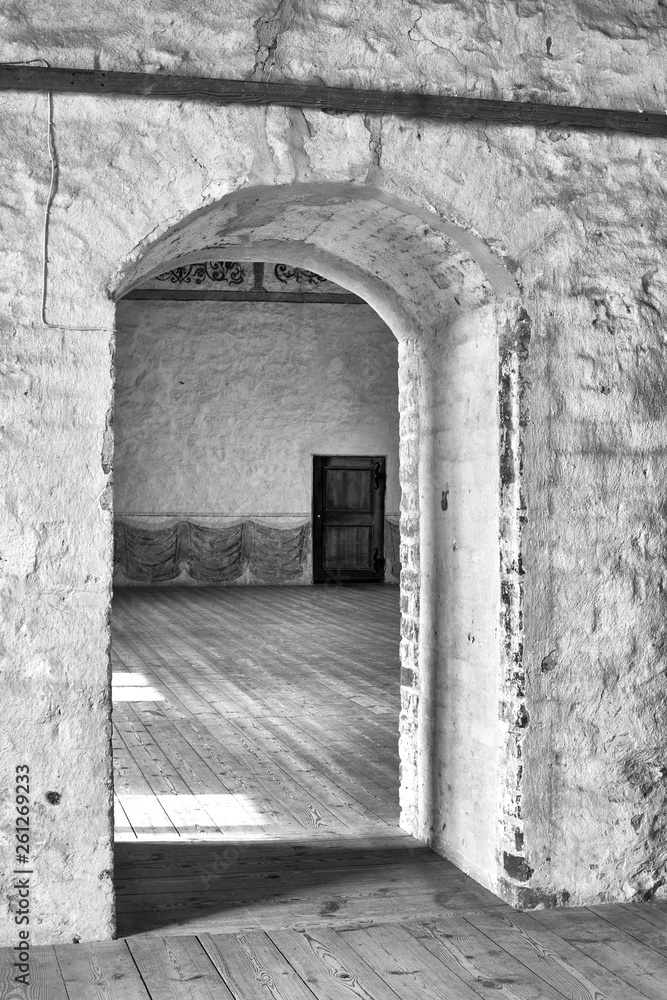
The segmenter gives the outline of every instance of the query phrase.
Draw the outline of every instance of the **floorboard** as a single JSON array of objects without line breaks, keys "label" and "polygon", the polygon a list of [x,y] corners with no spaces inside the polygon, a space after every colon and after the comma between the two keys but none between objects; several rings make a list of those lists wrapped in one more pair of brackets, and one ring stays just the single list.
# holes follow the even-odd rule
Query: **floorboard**
[{"label": "floorboard", "polygon": [[119,840],[232,838],[298,840],[310,835],[346,836],[375,827],[397,829],[398,754],[397,749],[399,620],[396,587],[362,588],[156,588],[119,590],[114,602],[115,738]]},{"label": "floorboard", "polygon": [[398,828],[398,601],[395,587],[128,588],[115,594],[113,625],[115,811],[118,940],[33,949],[30,987],[18,989],[12,979],[12,949],[0,949],[0,1000],[93,1000],[465,1000],[490,996],[516,1000],[667,1000],[667,902],[655,900],[644,904],[517,913],[446,860],[424,847]]},{"label": "floorboard", "polygon": [[566,910],[541,912],[534,917],[539,924],[552,930],[574,947],[585,954],[625,983],[650,1000],[667,1000],[667,961],[653,949],[590,910],[582,907]]},{"label": "floorboard", "polygon": [[644,994],[636,990],[626,981],[597,960],[597,956],[586,945],[586,938],[579,942],[584,948],[576,947],[560,935],[561,924],[565,926],[568,916],[573,910],[562,909],[557,911],[558,918],[553,925],[553,930],[548,929],[539,918],[544,911],[537,913],[465,914],[466,921],[487,936],[490,941],[526,966],[537,980],[547,983],[562,995],[585,1000],[639,1000]]}]

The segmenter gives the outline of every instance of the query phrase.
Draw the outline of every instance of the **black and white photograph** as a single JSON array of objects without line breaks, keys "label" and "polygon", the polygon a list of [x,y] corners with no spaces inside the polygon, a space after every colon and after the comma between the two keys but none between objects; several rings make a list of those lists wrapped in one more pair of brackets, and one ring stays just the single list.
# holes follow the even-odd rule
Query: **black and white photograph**
[{"label": "black and white photograph", "polygon": [[667,1000],[667,0],[0,0],[0,1000]]}]

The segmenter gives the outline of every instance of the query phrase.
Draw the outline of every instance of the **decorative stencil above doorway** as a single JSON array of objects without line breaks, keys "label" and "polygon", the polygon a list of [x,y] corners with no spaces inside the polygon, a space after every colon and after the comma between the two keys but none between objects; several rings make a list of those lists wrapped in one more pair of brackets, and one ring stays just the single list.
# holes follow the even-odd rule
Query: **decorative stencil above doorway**
[{"label": "decorative stencil above doorway", "polygon": [[363,300],[336,283],[312,271],[281,262],[249,262],[211,260],[186,264],[152,277],[128,294],[127,298],[195,298],[213,294],[234,300],[271,301],[319,301],[333,303],[361,304]]}]

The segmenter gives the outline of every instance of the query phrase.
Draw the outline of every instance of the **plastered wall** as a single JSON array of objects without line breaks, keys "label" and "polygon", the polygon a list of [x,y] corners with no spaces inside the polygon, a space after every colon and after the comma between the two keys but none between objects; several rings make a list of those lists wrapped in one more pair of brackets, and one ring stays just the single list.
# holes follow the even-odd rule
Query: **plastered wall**
[{"label": "plastered wall", "polygon": [[[250,517],[279,529],[311,521],[313,454],[374,454],[387,456],[386,517],[399,518],[397,345],[394,335],[368,305],[141,301],[126,299],[117,304],[114,485],[116,518],[155,528],[180,517],[211,526],[228,526]],[[313,581],[306,571],[300,582]]]},{"label": "plastered wall", "polygon": [[[239,79],[288,79],[339,86],[390,88],[511,99],[663,110],[665,81],[659,70],[666,58],[665,7],[650,0],[596,2],[592,0],[519,0],[515,3],[424,0],[420,3],[319,0],[302,6],[297,0],[225,2],[213,8],[204,0],[192,0],[186,11],[169,0],[128,5],[122,0],[110,0],[101,9],[75,1],[11,0],[3,5],[1,30],[7,60],[40,55],[57,63],[130,71],[165,72]],[[57,32],[52,15],[57,6]]]},{"label": "plastered wall", "polygon": [[[47,319],[66,328],[48,329],[41,322],[44,209],[50,180],[44,95],[4,93],[2,100],[2,384],[5,397],[3,469],[2,607],[5,624],[2,772],[28,759],[35,775],[35,941],[105,936],[111,930],[107,648],[112,517],[108,509],[110,453],[104,427],[112,399],[113,290],[126,266],[178,222],[236,190],[324,183],[380,190],[456,229],[459,249],[511,274],[519,288],[527,332],[512,375],[515,396],[498,397],[498,444],[520,427],[523,449],[511,452],[522,535],[497,542],[515,572],[513,626],[501,672],[492,643],[479,650],[475,628],[473,535],[437,534],[443,499],[465,521],[467,492],[456,498],[445,475],[423,479],[419,502],[404,513],[406,538],[438,541],[428,583],[437,594],[447,541],[462,574],[446,577],[447,610],[433,600],[427,619],[405,590],[404,663],[413,664],[426,629],[432,680],[456,698],[421,689],[419,675],[406,676],[405,714],[421,720],[422,756],[432,756],[430,797],[467,816],[451,841],[441,825],[438,846],[519,905],[555,905],[634,899],[662,891],[665,867],[665,452],[664,368],[667,296],[664,140],[626,135],[342,115],[273,107],[259,109],[64,95],[53,98],[59,178],[49,226]],[[564,4],[390,4],[238,5],[221,10],[116,4],[83,21],[81,5],[23,3],[4,7],[2,59],[48,58],[52,64],[289,80],[665,110],[663,7],[651,3],[594,5],[573,0]],[[416,214],[405,246],[386,238],[365,259],[367,283],[349,270],[346,287],[365,294],[389,325],[400,315],[431,329],[436,347],[448,346],[420,287],[420,247],[439,248],[437,228]],[[469,757],[449,781],[453,753],[466,747],[477,679],[482,676],[495,750]],[[351,247],[364,243],[363,225],[345,213],[340,193],[327,210],[342,221],[327,258],[339,281]],[[421,794],[414,736],[405,724],[402,754],[414,781],[404,799],[408,816]],[[417,474],[421,410],[404,414],[405,466]],[[435,420],[426,437],[436,456],[448,436],[447,469],[459,467],[451,423]],[[465,411],[477,391],[473,384],[459,398],[461,456],[484,408]],[[317,267],[318,233],[305,216],[298,236],[305,266]],[[423,401],[421,359],[415,348],[404,397]],[[486,775],[483,812],[466,791],[466,767]],[[0,801],[2,830],[13,831],[13,800],[5,790]],[[12,944],[12,891],[4,893],[3,936]],[[423,589],[425,573],[413,555],[403,563]],[[235,239],[238,246],[263,224],[260,212]],[[429,266],[445,285],[447,254]],[[505,530],[487,496],[488,525]],[[476,348],[455,355],[474,371]],[[441,705],[436,716],[419,713],[425,700]],[[508,593],[489,583],[501,606]],[[457,604],[459,578],[468,596]]]}]

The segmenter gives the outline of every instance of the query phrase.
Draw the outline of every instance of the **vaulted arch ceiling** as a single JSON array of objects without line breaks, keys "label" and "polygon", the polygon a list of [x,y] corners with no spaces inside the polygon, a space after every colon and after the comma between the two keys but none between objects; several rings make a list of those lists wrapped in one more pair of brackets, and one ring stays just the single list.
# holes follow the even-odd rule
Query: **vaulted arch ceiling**
[{"label": "vaulted arch ceiling", "polygon": [[281,260],[313,269],[367,300],[401,340],[438,324],[449,312],[518,294],[512,277],[479,238],[419,207],[376,189],[346,184],[297,184],[285,186],[245,188],[187,217],[154,242],[139,248],[134,260],[125,265],[114,296],[121,297],[141,282],[174,267],[202,260],[206,256],[220,256],[221,251],[234,260]]}]

